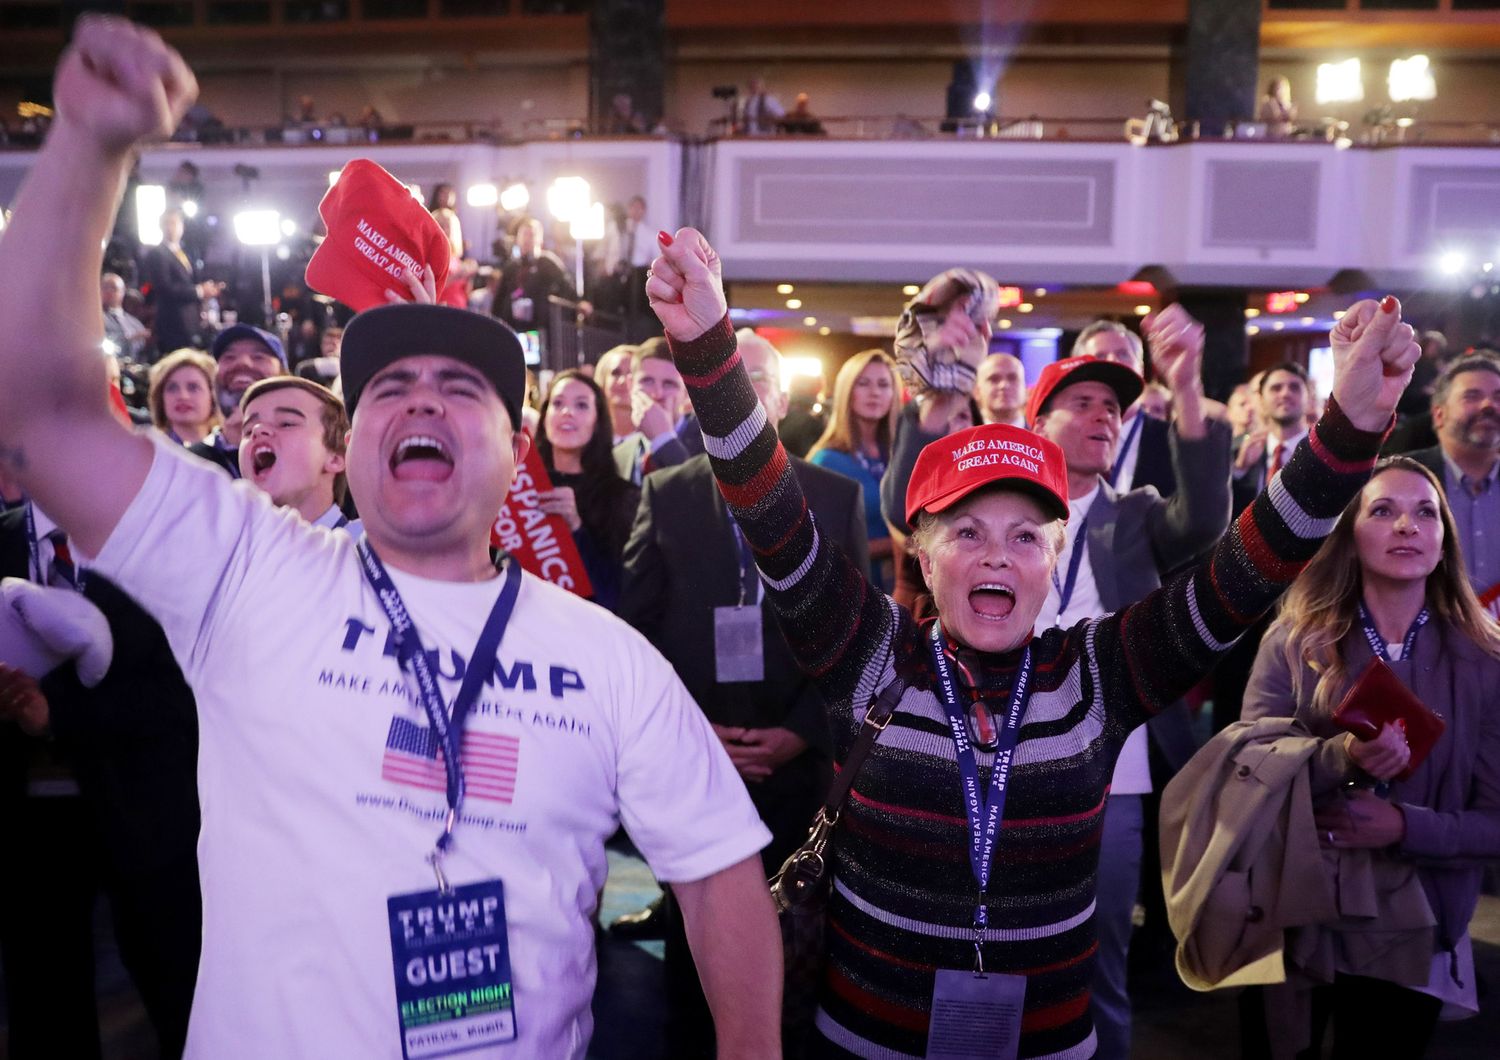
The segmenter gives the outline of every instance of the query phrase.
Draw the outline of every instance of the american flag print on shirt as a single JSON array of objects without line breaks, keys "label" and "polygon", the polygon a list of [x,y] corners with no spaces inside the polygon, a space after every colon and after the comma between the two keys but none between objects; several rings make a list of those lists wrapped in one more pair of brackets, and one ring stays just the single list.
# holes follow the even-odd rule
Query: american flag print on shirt
[{"label": "american flag print on shirt", "polygon": [[[513,801],[518,766],[520,739],[514,736],[466,730],[462,735],[461,760],[467,795],[508,804]],[[436,734],[430,727],[420,726],[404,718],[394,717],[389,731],[382,766],[382,778],[397,783],[435,791],[446,791],[446,770],[442,751]]]}]

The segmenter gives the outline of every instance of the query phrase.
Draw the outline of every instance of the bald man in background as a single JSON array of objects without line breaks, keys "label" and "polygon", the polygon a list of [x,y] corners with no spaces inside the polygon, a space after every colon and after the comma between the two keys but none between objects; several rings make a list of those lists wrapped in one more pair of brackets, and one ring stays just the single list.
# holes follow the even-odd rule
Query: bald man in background
[{"label": "bald man in background", "polygon": [[1022,362],[1015,356],[1005,353],[992,353],[982,361],[977,372],[973,395],[984,423],[999,423],[1026,428],[1024,413],[1027,397],[1027,389]]}]

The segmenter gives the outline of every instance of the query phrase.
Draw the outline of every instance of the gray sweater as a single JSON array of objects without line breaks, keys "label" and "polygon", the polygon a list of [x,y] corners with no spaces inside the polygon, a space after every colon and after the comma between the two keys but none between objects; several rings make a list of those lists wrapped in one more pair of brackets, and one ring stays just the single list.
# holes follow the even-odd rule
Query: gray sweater
[{"label": "gray sweater", "polygon": [[[1438,925],[1438,948],[1447,951],[1465,933],[1477,903],[1485,861],[1500,855],[1500,661],[1485,654],[1463,634],[1434,619],[1418,636],[1412,656],[1389,664],[1394,672],[1424,704],[1444,718],[1448,726],[1430,755],[1408,780],[1393,783],[1389,799],[1403,810],[1407,836],[1394,853],[1415,861]],[[1304,662],[1302,703],[1295,700],[1285,654],[1286,628],[1278,624],[1264,638],[1244,696],[1242,718],[1249,721],[1265,716],[1295,716],[1326,743],[1314,761],[1314,787],[1328,793],[1345,780],[1364,776],[1344,752],[1343,733],[1326,714],[1314,715],[1309,704],[1317,678]],[[1368,664],[1373,652],[1357,627],[1342,642],[1348,679],[1339,697]]]}]

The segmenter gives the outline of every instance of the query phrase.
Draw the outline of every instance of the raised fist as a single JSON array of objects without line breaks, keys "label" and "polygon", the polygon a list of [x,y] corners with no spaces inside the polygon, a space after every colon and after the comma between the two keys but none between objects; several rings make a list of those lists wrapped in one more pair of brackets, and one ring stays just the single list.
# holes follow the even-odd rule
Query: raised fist
[{"label": "raised fist", "polygon": [[1144,332],[1151,351],[1152,363],[1156,374],[1174,394],[1200,385],[1204,345],[1204,327],[1179,304],[1173,304],[1161,312],[1150,316],[1144,322]]},{"label": "raised fist", "polygon": [[646,289],[649,302],[670,337],[681,342],[696,339],[718,323],[727,312],[727,302],[724,294],[720,259],[703,235],[694,228],[682,228],[673,237],[662,233],[658,239],[660,254],[652,263]]},{"label": "raised fist", "polygon": [[119,152],[170,136],[197,95],[197,81],[178,53],[151,30],[117,17],[86,15],[79,19],[72,43],[61,58],[53,90],[61,128],[80,131],[93,138],[102,149]]},{"label": "raised fist", "polygon": [[1353,304],[1330,332],[1335,371],[1332,394],[1355,427],[1369,431],[1378,431],[1385,428],[1393,416],[1397,401],[1410,380],[1414,366],[1421,355],[1420,345],[1415,341],[1413,329],[1401,320],[1399,302],[1393,295],[1378,301],[1367,299]]}]

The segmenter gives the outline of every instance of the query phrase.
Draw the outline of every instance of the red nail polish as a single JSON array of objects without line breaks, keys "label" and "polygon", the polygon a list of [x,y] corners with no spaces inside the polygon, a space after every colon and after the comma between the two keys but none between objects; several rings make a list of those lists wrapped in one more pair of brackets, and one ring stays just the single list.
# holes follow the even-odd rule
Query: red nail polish
[{"label": "red nail polish", "polygon": [[1387,295],[1381,300],[1380,307],[1383,312],[1390,313],[1395,312],[1398,306],[1398,300],[1392,295]]},{"label": "red nail polish", "polygon": [[674,240],[672,236],[665,231],[659,231],[657,237],[663,247],[669,247],[673,245]]}]

